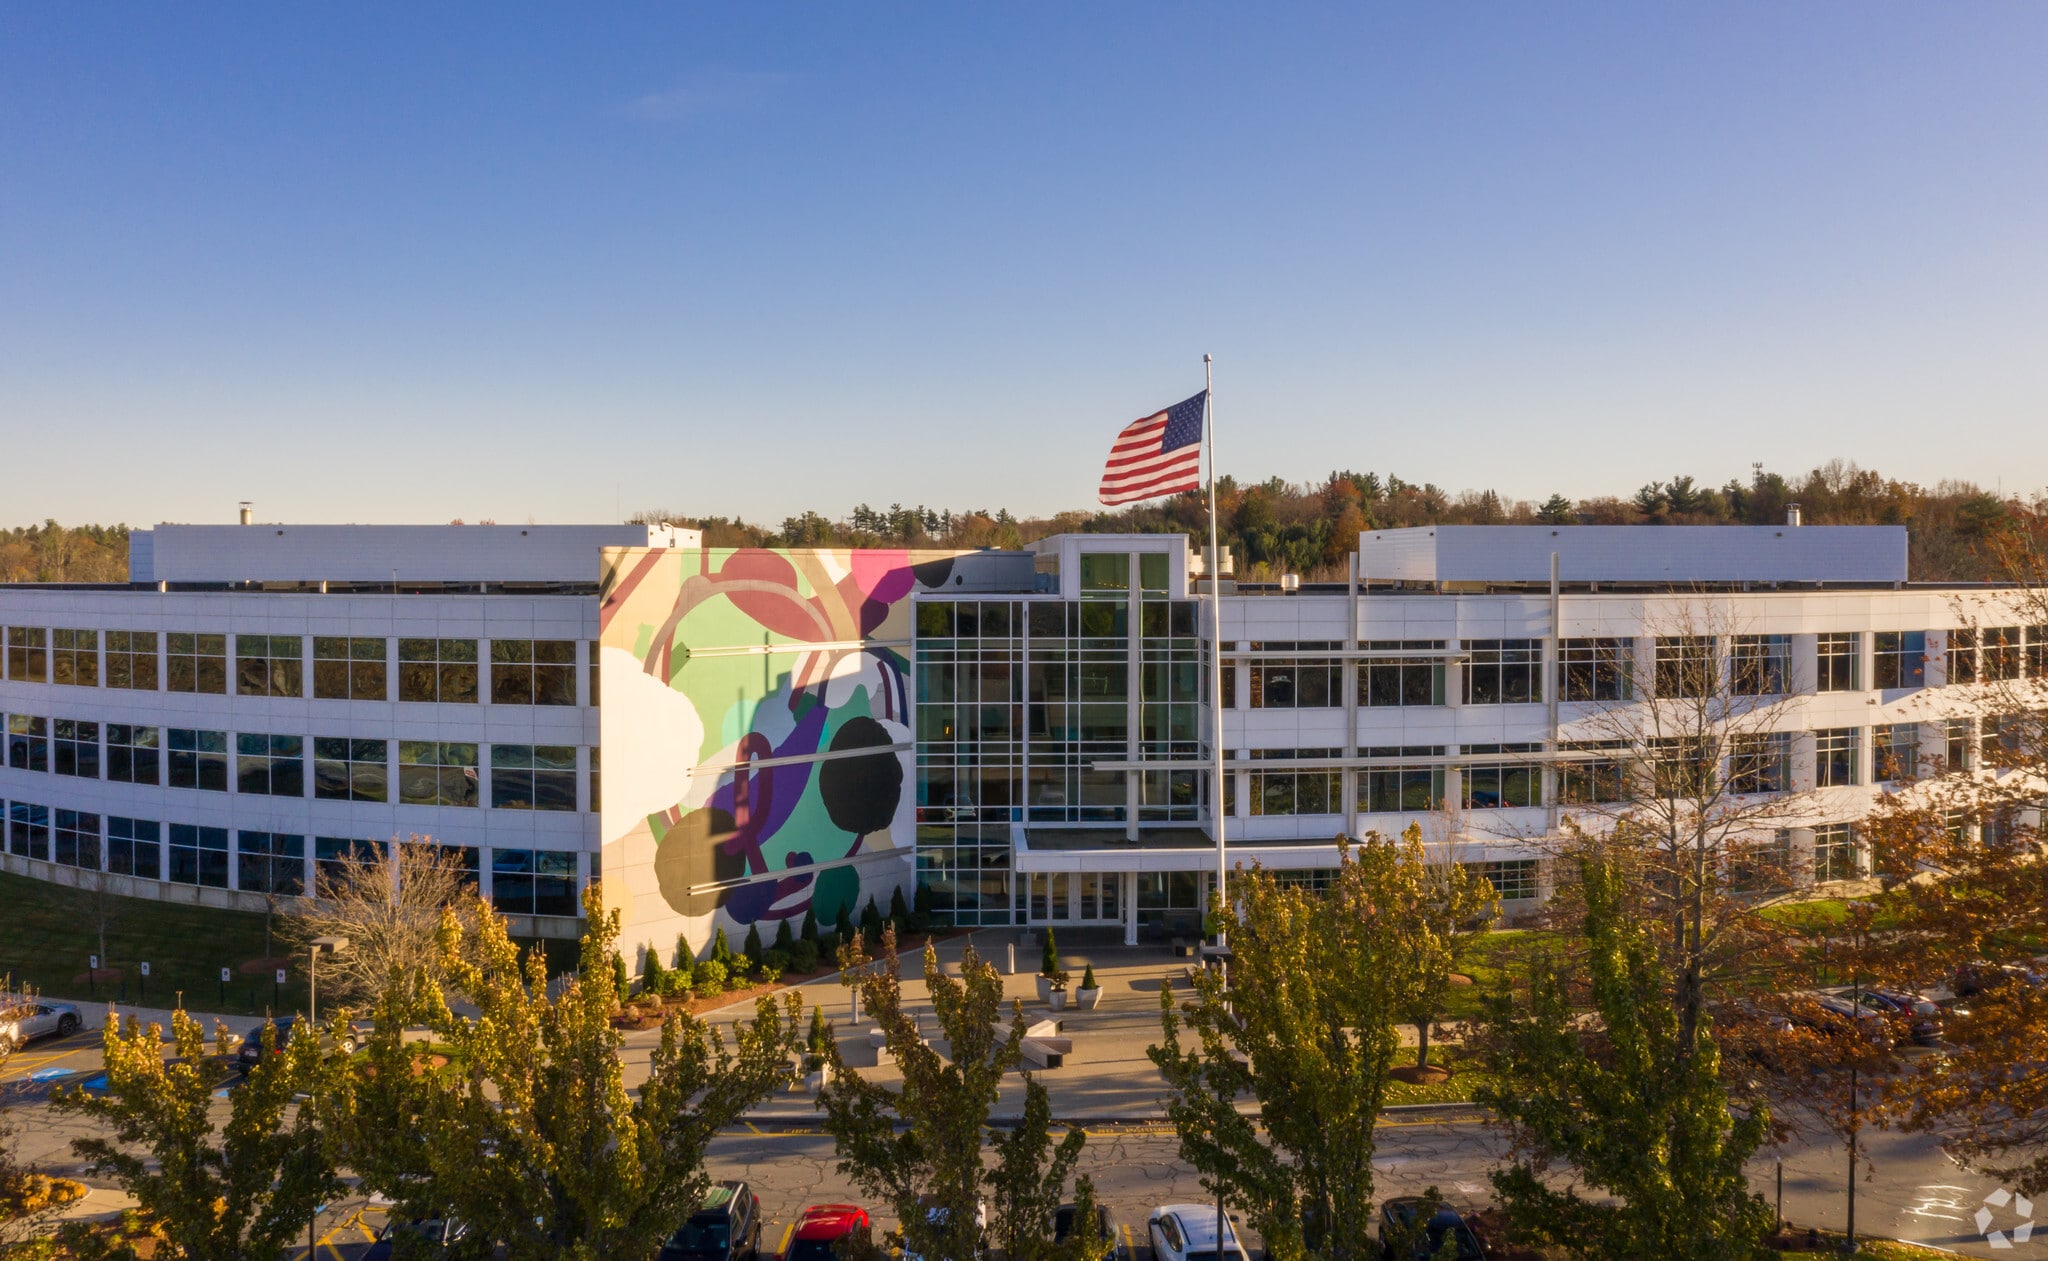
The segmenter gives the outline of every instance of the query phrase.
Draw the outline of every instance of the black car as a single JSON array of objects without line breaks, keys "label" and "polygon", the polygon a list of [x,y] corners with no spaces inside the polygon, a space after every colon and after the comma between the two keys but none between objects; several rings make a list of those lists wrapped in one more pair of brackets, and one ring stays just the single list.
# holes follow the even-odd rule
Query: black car
[{"label": "black car", "polygon": [[[1130,1261],[1130,1252],[1122,1225],[1113,1212],[1105,1205],[1098,1204],[1096,1208],[1098,1235],[1104,1242],[1103,1261]],[[1074,1231],[1077,1205],[1070,1203],[1059,1206],[1054,1215],[1055,1244],[1064,1243]]]},{"label": "black car", "polygon": [[[245,1073],[260,1061],[264,1053],[263,1040],[264,1028],[260,1025],[250,1031],[242,1040],[237,1052],[238,1063]],[[371,1027],[364,1025],[350,1025],[336,1049],[341,1055],[352,1055]],[[284,1017],[276,1020],[275,1049],[281,1051],[288,1045],[294,1031],[303,1021],[298,1017]]]},{"label": "black car", "polygon": [[1859,996],[1865,1009],[1878,1011],[1894,1022],[1909,1028],[1914,1044],[1923,1047],[1940,1047],[1943,1043],[1943,1027],[1939,1008],[1931,1001],[1913,994],[1889,990],[1864,990]]},{"label": "black car", "polygon": [[[1383,1203],[1378,1225],[1382,1256],[1389,1261],[1405,1261],[1437,1258],[1447,1237],[1454,1242],[1456,1261],[1485,1261],[1486,1253],[1478,1238],[1455,1209],[1446,1204],[1421,1197],[1399,1197]],[[1430,1213],[1426,1221],[1421,1220],[1425,1212]]]},{"label": "black car", "polygon": [[390,1261],[402,1249],[404,1257],[431,1257],[443,1252],[466,1234],[466,1228],[455,1220],[434,1218],[417,1221],[393,1220],[386,1225],[360,1261]]},{"label": "black car", "polygon": [[743,1181],[725,1181],[709,1190],[701,1207],[661,1246],[657,1261],[756,1261],[761,1230],[760,1202]]}]

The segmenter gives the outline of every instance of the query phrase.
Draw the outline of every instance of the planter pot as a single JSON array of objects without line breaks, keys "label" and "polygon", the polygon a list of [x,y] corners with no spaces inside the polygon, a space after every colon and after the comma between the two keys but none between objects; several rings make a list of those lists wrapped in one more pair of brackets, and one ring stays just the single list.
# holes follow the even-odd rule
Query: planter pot
[{"label": "planter pot", "polygon": [[1038,999],[1043,1002],[1050,1001],[1052,978],[1040,973],[1035,979]]},{"label": "planter pot", "polygon": [[1048,1001],[1052,1010],[1057,1011],[1064,1010],[1067,1005],[1069,995],[1067,990],[1050,990]]},{"label": "planter pot", "polygon": [[1094,988],[1083,988],[1075,991],[1075,999],[1077,1008],[1081,1010],[1093,1010],[1099,1002],[1103,990],[1099,986]]}]

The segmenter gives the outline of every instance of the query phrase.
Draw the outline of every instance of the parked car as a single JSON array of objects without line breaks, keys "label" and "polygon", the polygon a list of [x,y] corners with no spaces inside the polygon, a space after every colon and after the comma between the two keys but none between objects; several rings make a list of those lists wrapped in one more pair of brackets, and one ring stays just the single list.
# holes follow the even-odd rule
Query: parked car
[{"label": "parked car", "polygon": [[[919,1206],[924,1214],[927,1224],[940,1228],[944,1227],[950,1216],[950,1209],[934,1201],[934,1197],[926,1196],[920,1198]],[[985,1202],[977,1200],[975,1218],[978,1233],[982,1241],[971,1261],[980,1261],[986,1254],[987,1207]],[[903,1261],[923,1261],[922,1255],[905,1249],[902,1254]]]},{"label": "parked car", "polygon": [[794,1226],[787,1249],[782,1255],[781,1261],[836,1261],[834,1246],[838,1241],[856,1232],[869,1229],[871,1224],[867,1211],[856,1205],[840,1203],[809,1206],[803,1212]]},{"label": "parked car", "polygon": [[1893,1040],[1887,1017],[1879,1011],[1867,1006],[1860,1007],[1845,994],[1815,992],[1795,996],[1804,1001],[1793,1006],[1789,1013],[1790,1020],[1796,1026],[1831,1036],[1845,1036],[1853,1030],[1866,1040],[1877,1046],[1890,1046]]},{"label": "parked car", "polygon": [[1907,1029],[1914,1044],[1924,1047],[1937,1047],[1943,1044],[1943,1024],[1939,1008],[1933,1001],[1918,995],[1886,989],[1863,990],[1858,997],[1867,1009],[1877,1011],[1893,1023]]},{"label": "parked car", "polygon": [[1437,1257],[1447,1238],[1454,1242],[1457,1261],[1485,1261],[1486,1253],[1479,1239],[1456,1209],[1439,1201],[1410,1196],[1391,1199],[1383,1203],[1378,1222],[1378,1233],[1383,1258],[1387,1261],[1410,1261]]},{"label": "parked car", "polygon": [[[263,1041],[263,1026],[259,1025],[251,1030],[241,1041],[237,1051],[238,1064],[245,1073],[259,1062],[264,1054]],[[362,1040],[368,1036],[372,1026],[360,1023],[347,1027],[335,1050],[342,1055],[352,1055]],[[287,1046],[296,1029],[303,1023],[302,1018],[290,1016],[275,1020],[276,1030],[275,1049],[281,1051]]]},{"label": "parked car", "polygon": [[0,1010],[0,1048],[11,1050],[18,1049],[35,1038],[52,1035],[60,1037],[69,1036],[80,1028],[82,1022],[78,1007],[70,1004],[37,999]]},{"label": "parked car", "polygon": [[1147,1221],[1147,1234],[1157,1261],[1249,1261],[1238,1232],[1227,1220],[1220,1231],[1215,1205],[1183,1203],[1157,1207]]},{"label": "parked car", "polygon": [[[1103,1261],[1132,1261],[1131,1250],[1122,1222],[1107,1205],[1097,1204],[1096,1208],[1098,1236],[1104,1241]],[[1070,1203],[1059,1206],[1054,1215],[1054,1236],[1056,1244],[1063,1243],[1074,1231],[1077,1205]]]},{"label": "parked car", "polygon": [[360,1261],[391,1261],[400,1246],[411,1256],[430,1256],[442,1253],[466,1235],[466,1229],[459,1221],[437,1218],[412,1221],[397,1219],[387,1222]]},{"label": "parked car", "polygon": [[1980,960],[1967,963],[1957,969],[1951,988],[1958,999],[1965,999],[2012,984],[2021,984],[2037,987],[2048,983],[2040,973],[2022,965],[1994,963]]},{"label": "parked car", "polygon": [[662,1245],[657,1261],[756,1261],[761,1230],[760,1200],[743,1181],[724,1181],[711,1188],[699,1209]]}]

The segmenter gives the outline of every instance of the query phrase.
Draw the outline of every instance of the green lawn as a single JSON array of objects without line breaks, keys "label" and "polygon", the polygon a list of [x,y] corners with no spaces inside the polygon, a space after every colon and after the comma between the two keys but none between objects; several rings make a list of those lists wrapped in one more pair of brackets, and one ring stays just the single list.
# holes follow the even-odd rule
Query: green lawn
[{"label": "green lawn", "polygon": [[[126,1001],[158,1007],[172,1007],[180,990],[185,1007],[212,1012],[222,1007],[221,967],[232,969],[226,992],[226,1014],[262,1016],[276,1001],[279,1013],[303,1009],[307,999],[302,959],[295,961],[286,984],[273,991],[272,976],[242,976],[241,963],[265,957],[264,916],[256,913],[170,904],[143,899],[117,898],[118,913],[108,928],[106,966],[121,968],[126,978]],[[46,996],[87,1003],[119,996],[123,982],[99,982],[90,994],[83,978],[90,955],[98,950],[90,894],[7,873],[0,875],[0,969],[18,985],[30,985]],[[575,966],[577,942],[548,942],[547,951],[551,971]],[[152,965],[145,995],[137,965],[146,959]],[[273,954],[282,954],[284,947],[273,943]]]}]

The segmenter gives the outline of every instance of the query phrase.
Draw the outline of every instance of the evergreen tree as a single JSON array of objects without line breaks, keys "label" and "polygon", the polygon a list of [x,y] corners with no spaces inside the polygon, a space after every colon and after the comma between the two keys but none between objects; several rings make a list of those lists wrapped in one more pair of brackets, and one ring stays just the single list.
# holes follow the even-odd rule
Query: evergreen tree
[{"label": "evergreen tree", "polygon": [[849,902],[841,902],[835,917],[834,930],[838,942],[842,947],[851,940],[854,934],[854,927]]},{"label": "evergreen tree", "polygon": [[804,941],[819,942],[819,929],[814,905],[807,906],[803,918],[800,936]]},{"label": "evergreen tree", "polygon": [[791,930],[789,920],[785,917],[779,921],[773,942],[772,949],[781,952],[786,958],[794,947],[795,939]]},{"label": "evergreen tree", "polygon": [[763,947],[757,923],[749,925],[742,952],[748,961],[750,970],[758,968],[763,954]]},{"label": "evergreen tree", "polygon": [[1053,930],[1048,926],[1044,933],[1041,951],[1040,974],[1049,977],[1058,975],[1058,954]]},{"label": "evergreen tree", "polygon": [[903,891],[900,885],[893,889],[887,922],[901,934],[909,920],[909,908],[904,897]]},{"label": "evergreen tree", "polygon": [[879,941],[883,928],[883,919],[871,894],[861,912],[860,926],[863,939],[870,942]]},{"label": "evergreen tree", "polygon": [[650,944],[644,948],[642,975],[642,992],[651,995],[660,995],[664,983],[665,970],[661,961],[660,952]]}]

